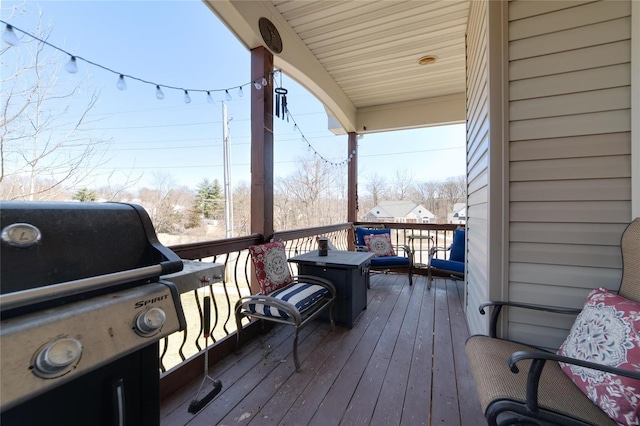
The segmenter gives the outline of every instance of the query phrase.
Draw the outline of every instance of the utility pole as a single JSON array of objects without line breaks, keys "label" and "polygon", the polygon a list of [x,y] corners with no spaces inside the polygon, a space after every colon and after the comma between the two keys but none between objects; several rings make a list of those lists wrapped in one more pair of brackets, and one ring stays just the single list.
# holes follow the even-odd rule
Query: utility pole
[{"label": "utility pole", "polygon": [[227,107],[224,101],[222,103],[223,140],[223,148],[224,180],[225,215],[225,222],[226,238],[230,238],[233,237],[233,209],[232,194],[230,188],[230,158],[229,135],[228,122],[230,121],[227,117]]}]

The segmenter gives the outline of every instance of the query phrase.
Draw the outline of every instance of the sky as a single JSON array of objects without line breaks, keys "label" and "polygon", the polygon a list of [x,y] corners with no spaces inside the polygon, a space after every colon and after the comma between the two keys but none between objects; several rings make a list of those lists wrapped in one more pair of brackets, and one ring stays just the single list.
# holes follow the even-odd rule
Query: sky
[{"label": "sky", "polygon": [[[86,186],[95,187],[140,176],[139,186],[153,186],[158,174],[169,174],[175,185],[193,189],[204,179],[224,181],[222,103],[226,102],[229,121],[231,187],[250,182],[250,96],[239,97],[236,90],[231,90],[232,101],[225,101],[224,89],[250,83],[250,53],[200,0],[166,1],[1,1],[1,19],[20,29],[39,36],[38,23],[48,32],[48,42],[72,54],[113,70],[117,74],[78,60],[78,74],[68,74],[63,67],[70,57],[46,46],[45,52],[54,56],[59,63],[57,85],[71,87],[79,82],[83,91],[73,96],[68,114],[82,112],[90,93],[98,93],[98,101],[87,117],[90,124],[85,131],[89,137],[109,143],[104,159]],[[417,182],[440,180],[465,174],[465,124],[364,135],[359,141],[359,182],[364,183],[374,174],[390,180],[400,170]],[[284,74],[280,84],[289,91],[287,96],[290,114],[298,125],[275,118],[274,138],[275,178],[291,175],[300,160],[316,154],[330,162],[339,163],[347,158],[347,135],[337,136],[327,130],[327,117],[323,106],[311,93]],[[155,85],[126,78],[127,89],[122,91],[115,88],[119,72],[153,83],[190,89],[191,103],[185,104],[183,90],[164,89],[164,100],[155,99]],[[3,52],[3,72],[28,49],[22,43]],[[211,90],[214,103],[208,103],[205,94],[195,90]],[[30,38],[16,30],[19,39],[26,41]],[[246,93],[251,86],[243,86]]]}]

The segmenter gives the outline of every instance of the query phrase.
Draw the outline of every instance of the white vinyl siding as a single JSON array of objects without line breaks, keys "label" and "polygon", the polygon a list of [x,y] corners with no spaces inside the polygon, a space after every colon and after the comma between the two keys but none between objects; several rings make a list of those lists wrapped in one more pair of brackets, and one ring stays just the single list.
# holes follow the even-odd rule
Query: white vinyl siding
[{"label": "white vinyl siding", "polygon": [[[620,236],[631,216],[631,1],[555,2],[516,0],[509,2],[509,297],[511,301],[561,306],[581,307],[588,292],[593,288],[604,287],[617,290],[621,278]],[[565,338],[573,320],[511,309],[508,318],[508,338],[555,349]]]},{"label": "white vinyl siding", "polygon": [[467,282],[467,316],[469,327],[472,333],[487,333],[487,319],[479,314],[477,307],[489,298],[488,271],[489,234],[488,215],[489,129],[488,81],[487,21],[488,5],[485,1],[472,1],[470,5],[467,33],[467,57],[466,61],[467,73],[467,181],[468,185],[467,216],[468,237],[466,278]]}]

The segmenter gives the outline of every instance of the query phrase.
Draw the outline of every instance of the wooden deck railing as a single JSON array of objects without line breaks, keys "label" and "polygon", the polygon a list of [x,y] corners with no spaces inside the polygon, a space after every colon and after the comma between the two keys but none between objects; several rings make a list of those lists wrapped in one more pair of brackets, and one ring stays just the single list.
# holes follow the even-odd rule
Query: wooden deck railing
[{"label": "wooden deck railing", "polygon": [[[236,326],[233,317],[233,308],[237,299],[251,293],[252,271],[248,248],[252,245],[262,243],[268,240],[283,240],[289,257],[317,249],[316,237],[325,236],[339,249],[346,250],[352,247],[352,222],[334,225],[277,232],[268,239],[259,234],[233,238],[178,245],[170,247],[180,258],[222,264],[225,269],[222,281],[182,294],[181,299],[187,321],[187,329],[173,334],[161,342],[161,396],[165,397],[202,373],[205,340],[203,336],[202,301],[205,295],[212,294],[211,340],[208,347],[210,365],[234,351]],[[453,231],[459,225],[413,224],[384,223],[391,231],[394,244],[411,244],[416,262],[426,263],[429,249],[432,244],[444,247],[451,244]],[[247,327],[249,333],[259,333],[258,322]],[[409,236],[427,236],[433,239],[413,239]],[[383,223],[356,223],[363,226]]]}]

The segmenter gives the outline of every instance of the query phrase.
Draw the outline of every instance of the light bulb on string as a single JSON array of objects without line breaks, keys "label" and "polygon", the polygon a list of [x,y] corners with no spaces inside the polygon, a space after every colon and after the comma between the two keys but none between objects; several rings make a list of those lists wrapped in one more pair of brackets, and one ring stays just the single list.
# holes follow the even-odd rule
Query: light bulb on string
[{"label": "light bulb on string", "polygon": [[159,85],[156,85],[156,93],[155,95],[158,100],[163,100],[164,98],[164,94],[161,89]]},{"label": "light bulb on string", "polygon": [[232,98],[228,90],[229,89],[225,90],[225,97],[226,101],[231,101],[232,99]]},{"label": "light bulb on string", "polygon": [[183,99],[186,104],[187,104],[191,103],[191,99],[189,94],[187,90],[184,90],[184,97]]},{"label": "light bulb on string", "polygon": [[241,85],[238,89],[237,93],[238,97],[243,97],[243,90]]},{"label": "light bulb on string", "polygon": [[7,24],[4,33],[3,31],[2,39],[3,41],[11,46],[15,46],[19,44],[20,42],[11,25]]},{"label": "light bulb on string", "polygon": [[268,79],[267,81],[266,77],[263,76],[261,82],[262,86],[267,86],[268,84]]},{"label": "light bulb on string", "polygon": [[117,80],[116,87],[120,90],[126,90],[127,87],[124,79],[124,75],[120,73],[119,77],[118,82]]},{"label": "light bulb on string", "polygon": [[206,97],[207,101],[209,104],[213,104],[214,102],[214,100],[210,93],[210,91],[207,91],[207,95]]},{"label": "light bulb on string", "polygon": [[294,132],[298,131],[298,127],[297,124],[294,123],[293,130]]},{"label": "light bulb on string", "polygon": [[257,90],[259,90],[263,87],[262,86],[257,80],[253,82],[254,86]]},{"label": "light bulb on string", "polygon": [[77,61],[76,63],[76,58],[75,56],[71,56],[69,61],[66,63],[65,67],[66,71],[72,74],[74,74],[78,72]]}]

